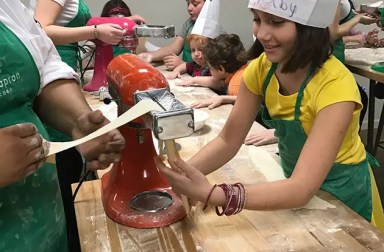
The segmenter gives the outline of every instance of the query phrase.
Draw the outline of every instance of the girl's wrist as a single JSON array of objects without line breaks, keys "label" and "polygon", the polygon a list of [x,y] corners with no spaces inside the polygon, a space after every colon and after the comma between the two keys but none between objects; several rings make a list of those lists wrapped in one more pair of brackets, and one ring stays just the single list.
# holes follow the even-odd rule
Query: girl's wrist
[{"label": "girl's wrist", "polygon": [[220,206],[224,206],[226,201],[226,196],[224,192],[220,187],[216,186],[213,190],[210,198],[208,202],[209,205]]}]

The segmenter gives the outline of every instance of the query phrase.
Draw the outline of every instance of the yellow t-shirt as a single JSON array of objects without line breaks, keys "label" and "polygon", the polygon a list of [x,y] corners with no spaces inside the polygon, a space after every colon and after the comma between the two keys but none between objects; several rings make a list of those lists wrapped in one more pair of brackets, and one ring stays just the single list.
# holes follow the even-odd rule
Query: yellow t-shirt
[{"label": "yellow t-shirt", "polygon": [[[332,104],[345,101],[354,101],[357,105],[353,114],[353,119],[349,127],[336,159],[337,163],[351,164],[360,162],[364,160],[366,156],[365,149],[358,134],[359,128],[359,117],[362,107],[360,95],[355,79],[348,69],[339,61],[332,55],[311,79],[305,88],[301,106],[299,118],[307,135],[309,135],[317,114],[324,108]],[[272,119],[293,120],[296,101],[298,93],[293,94],[288,96],[284,96],[279,93],[279,83],[275,75],[272,75],[270,82],[266,91],[265,104]],[[249,90],[257,95],[263,96],[263,85],[272,64],[263,53],[260,57],[252,61],[245,70],[243,77],[246,86]]]}]

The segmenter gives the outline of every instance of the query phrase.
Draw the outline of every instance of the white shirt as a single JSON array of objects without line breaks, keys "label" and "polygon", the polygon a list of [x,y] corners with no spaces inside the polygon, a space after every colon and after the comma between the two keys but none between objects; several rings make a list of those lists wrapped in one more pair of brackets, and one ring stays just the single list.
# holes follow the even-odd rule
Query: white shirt
[{"label": "white shirt", "polygon": [[348,0],[340,0],[340,20],[342,20],[348,16],[352,8]]},{"label": "white shirt", "polygon": [[37,24],[29,13],[26,7],[18,0],[10,0],[8,1],[0,0],[0,21],[4,24],[21,40],[32,56],[40,74],[40,92],[43,87],[53,81],[60,79],[74,79],[79,80],[79,78],[72,68],[62,61],[52,41],[47,36],[42,28]]},{"label": "white shirt", "polygon": [[60,12],[58,18],[57,16],[55,24],[59,26],[65,26],[71,21],[75,18],[78,12],[79,2],[79,0],[51,0],[62,6],[62,8]]}]

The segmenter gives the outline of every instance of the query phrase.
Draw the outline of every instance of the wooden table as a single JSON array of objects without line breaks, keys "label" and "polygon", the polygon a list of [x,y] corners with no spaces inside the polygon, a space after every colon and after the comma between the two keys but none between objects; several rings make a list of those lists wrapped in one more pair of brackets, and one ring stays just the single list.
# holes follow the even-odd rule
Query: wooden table
[{"label": "wooden table", "polygon": [[[384,235],[373,226],[328,193],[321,191],[316,195],[335,206],[335,208],[323,209],[305,209],[270,211],[257,211],[243,210],[240,214],[229,217],[220,217],[216,215],[214,210],[211,206],[203,213],[202,204],[198,203],[183,220],[166,227],[150,229],[139,229],[127,227],[116,223],[107,217],[104,211],[101,200],[101,185],[100,180],[84,182],[78,193],[75,202],[76,213],[82,251],[162,251],[166,252],[171,251],[384,251]],[[252,149],[257,147],[243,145],[236,157],[220,169],[209,175],[208,179],[213,183],[220,183],[224,181],[228,183],[241,182],[248,184],[266,181],[266,177],[258,169],[258,164],[252,158]],[[187,159],[214,137],[221,130],[231,109],[230,104],[209,111],[210,117],[202,130],[189,137],[176,140],[181,146],[180,154],[182,158]],[[192,92],[185,92],[173,91],[179,100],[186,102],[207,97],[213,95],[208,89],[196,87]],[[276,145],[264,147],[272,156],[276,151]],[[255,122],[252,129],[263,128]]]},{"label": "wooden table", "polygon": [[[378,72],[371,69],[371,65],[368,58],[364,58],[364,56],[359,53],[354,49],[346,49],[346,62],[345,64],[352,73],[368,78],[370,80],[369,85],[369,91],[368,98],[369,96],[368,109],[368,125],[367,140],[366,149],[369,153],[373,153],[374,142],[373,137],[374,139],[374,127],[375,105],[375,96],[373,91],[375,86],[377,82],[384,82],[384,73]],[[383,62],[384,60],[384,54],[383,56]],[[366,60],[366,62],[363,61]]]}]

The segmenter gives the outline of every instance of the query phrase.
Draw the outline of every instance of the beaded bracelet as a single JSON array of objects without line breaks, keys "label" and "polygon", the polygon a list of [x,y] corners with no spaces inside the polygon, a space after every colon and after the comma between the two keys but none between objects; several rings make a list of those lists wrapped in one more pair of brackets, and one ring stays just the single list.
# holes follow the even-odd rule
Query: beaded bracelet
[{"label": "beaded bracelet", "polygon": [[210,191],[204,205],[202,210],[204,211],[208,206],[208,202],[211,196],[214,189],[216,188],[217,184],[215,184]]},{"label": "beaded bracelet", "polygon": [[94,39],[97,39],[98,37],[98,33],[97,26],[95,23],[94,28]]},{"label": "beaded bracelet", "polygon": [[[236,197],[236,194],[234,189],[232,185],[228,184],[230,185],[224,184],[217,185],[222,188],[225,194],[226,198],[225,206],[223,208],[222,206],[222,211],[220,213],[218,206],[215,207],[216,213],[219,216],[221,216],[226,213],[227,209],[228,209],[233,198]],[[236,200],[235,198],[234,200]]]},{"label": "beaded bracelet", "polygon": [[240,183],[236,183],[232,185],[223,184],[217,185],[221,188],[222,188],[225,194],[226,198],[225,206],[223,208],[222,206],[222,211],[220,211],[218,206],[215,207],[216,213],[219,216],[225,215],[228,216],[239,213],[240,212],[244,209],[246,201],[246,191],[244,186]]}]

